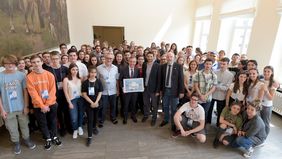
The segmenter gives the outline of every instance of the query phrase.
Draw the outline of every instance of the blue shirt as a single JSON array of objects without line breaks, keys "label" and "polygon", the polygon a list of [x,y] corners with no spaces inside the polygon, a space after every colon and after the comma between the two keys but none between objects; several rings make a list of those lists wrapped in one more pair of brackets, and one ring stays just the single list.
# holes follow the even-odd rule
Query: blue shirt
[{"label": "blue shirt", "polygon": [[112,95],[117,94],[117,86],[116,88],[117,81],[119,78],[118,68],[114,65],[112,63],[110,67],[108,67],[104,64],[101,65],[100,64],[97,68],[98,76],[97,74],[98,80],[99,78],[102,83],[103,87],[103,90],[102,95]]},{"label": "blue shirt", "polygon": [[9,74],[2,72],[0,72],[0,93],[4,110],[8,113],[19,111],[23,111],[24,105],[24,99],[23,90],[26,89],[26,78],[24,73],[17,71],[14,73]]}]

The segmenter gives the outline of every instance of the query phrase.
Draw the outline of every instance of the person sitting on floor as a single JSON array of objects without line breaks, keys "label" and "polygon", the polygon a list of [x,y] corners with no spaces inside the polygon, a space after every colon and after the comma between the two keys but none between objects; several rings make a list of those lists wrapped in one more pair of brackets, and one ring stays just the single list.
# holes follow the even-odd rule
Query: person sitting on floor
[{"label": "person sitting on floor", "polygon": [[180,107],[180,109],[175,113],[174,118],[174,122],[178,130],[173,135],[173,137],[176,137],[180,135],[183,136],[195,135],[199,142],[203,143],[206,141],[205,128],[204,130],[205,122],[205,112],[202,106],[198,104],[199,96],[196,92],[193,92],[191,96],[191,100]]},{"label": "person sitting on floor", "polygon": [[260,100],[256,100],[248,104],[247,109],[245,114],[243,114],[243,124],[242,129],[238,132],[238,136],[236,139],[235,143],[233,143],[233,147],[242,147],[246,150],[243,156],[247,158],[251,157],[252,152],[253,154],[254,148],[256,148],[262,146],[266,138],[265,125],[259,114],[261,107]]},{"label": "person sitting on floor", "polygon": [[241,127],[242,123],[242,117],[240,111],[241,113],[242,104],[238,101],[237,103],[236,101],[232,103],[230,107],[225,107],[220,115],[219,124],[219,128],[217,132],[216,136],[213,143],[214,148],[216,148],[219,146],[219,142],[221,142],[225,145],[229,145],[236,137],[236,135],[238,131]]}]

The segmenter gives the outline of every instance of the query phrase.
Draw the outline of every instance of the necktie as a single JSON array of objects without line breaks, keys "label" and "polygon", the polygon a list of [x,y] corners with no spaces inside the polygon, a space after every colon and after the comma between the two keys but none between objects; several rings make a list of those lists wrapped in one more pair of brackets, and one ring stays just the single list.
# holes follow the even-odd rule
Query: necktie
[{"label": "necktie", "polygon": [[134,74],[134,72],[132,68],[131,69],[130,78],[133,78]]},{"label": "necktie", "polygon": [[168,73],[166,79],[166,86],[169,86],[169,82],[171,71],[171,65],[168,65],[169,69],[168,67]]}]

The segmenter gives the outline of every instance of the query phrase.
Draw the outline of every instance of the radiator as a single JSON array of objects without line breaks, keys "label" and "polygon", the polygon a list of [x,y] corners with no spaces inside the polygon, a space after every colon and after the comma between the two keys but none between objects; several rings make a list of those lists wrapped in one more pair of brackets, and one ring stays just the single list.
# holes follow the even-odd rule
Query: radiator
[{"label": "radiator", "polygon": [[273,112],[274,112],[282,116],[282,93],[277,91],[276,91],[273,101]]}]

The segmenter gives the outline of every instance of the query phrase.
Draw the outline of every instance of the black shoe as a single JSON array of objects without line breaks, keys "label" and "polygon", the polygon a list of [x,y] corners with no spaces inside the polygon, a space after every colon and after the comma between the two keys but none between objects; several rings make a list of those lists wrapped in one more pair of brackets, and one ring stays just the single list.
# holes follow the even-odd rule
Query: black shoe
[{"label": "black shoe", "polygon": [[158,126],[162,127],[168,124],[168,122],[166,121],[162,121],[160,125]]},{"label": "black shoe", "polygon": [[53,144],[58,145],[56,146],[61,146],[62,144],[62,143],[59,139],[58,137],[54,137],[52,140]]},{"label": "black shoe", "polygon": [[86,146],[89,147],[90,146],[92,142],[92,138],[87,138]]},{"label": "black shoe", "polygon": [[112,120],[113,125],[114,124],[117,124],[119,122],[117,121],[119,120],[116,119]]},{"label": "black shoe", "polygon": [[93,133],[94,135],[98,135],[99,134],[99,130],[97,128],[93,128]]},{"label": "black shoe", "polygon": [[137,119],[134,115],[133,117],[131,117],[134,123],[137,123]]},{"label": "black shoe", "polygon": [[149,118],[144,116],[142,119],[143,124],[145,122],[147,122],[145,121]]},{"label": "black shoe", "polygon": [[44,147],[45,150],[50,150],[51,148],[51,144],[52,140],[51,139],[47,139],[45,144]]},{"label": "black shoe", "polygon": [[213,142],[213,146],[214,148],[218,148],[219,144],[219,141],[216,137]]},{"label": "black shoe", "polygon": [[125,118],[123,121],[123,124],[127,124],[127,120]]},{"label": "black shoe", "polygon": [[155,126],[156,124],[156,120],[152,120],[151,122],[151,126]]},{"label": "black shoe", "polygon": [[103,123],[99,123],[98,126],[100,128],[104,127],[103,126]]}]

